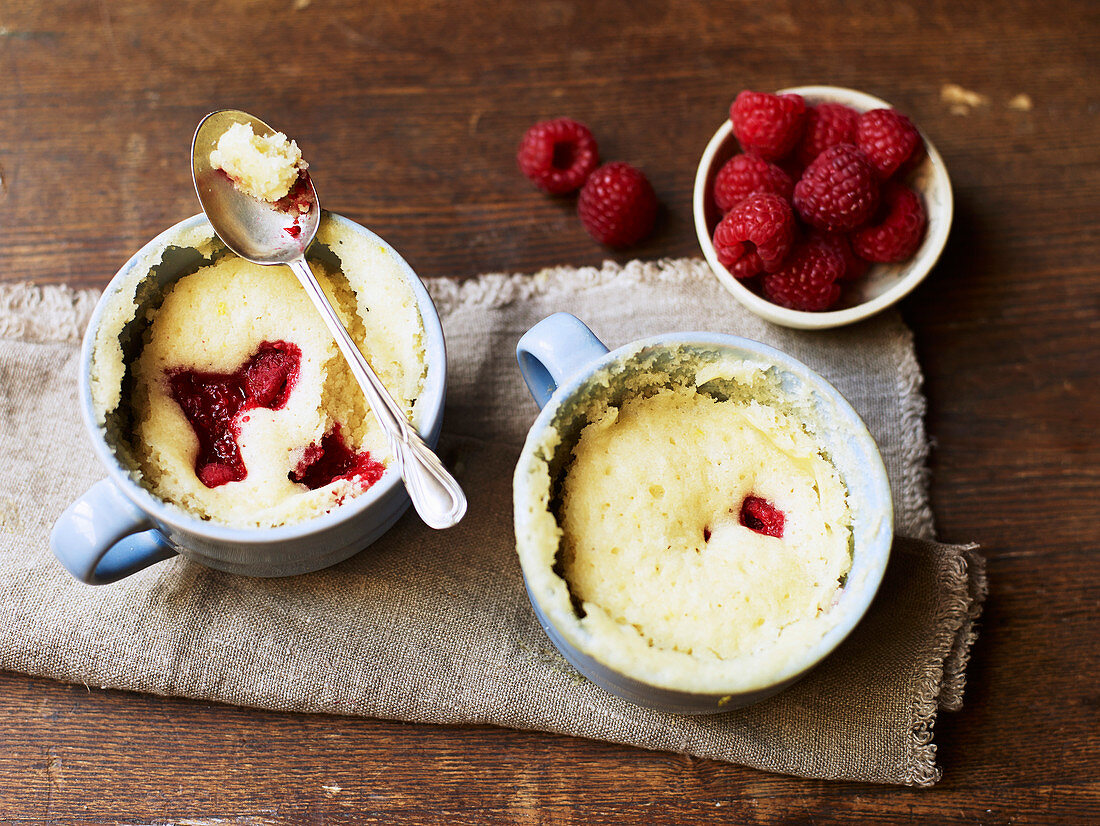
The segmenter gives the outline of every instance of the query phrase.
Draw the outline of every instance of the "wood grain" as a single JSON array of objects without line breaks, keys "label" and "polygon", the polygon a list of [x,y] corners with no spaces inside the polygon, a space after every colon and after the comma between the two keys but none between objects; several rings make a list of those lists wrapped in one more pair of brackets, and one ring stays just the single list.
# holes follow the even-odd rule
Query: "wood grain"
[{"label": "wood grain", "polygon": [[[863,89],[895,103],[932,136],[952,175],[958,210],[948,248],[933,276],[902,304],[926,372],[935,513],[944,540],[981,542],[988,557],[992,590],[962,712],[940,716],[937,735],[946,777],[929,791],[791,779],[712,762],[550,735],[485,728],[445,728],[346,718],[285,714],[107,691],[0,673],[0,822],[13,824],[570,823],[835,822],[1094,823],[1100,821],[1100,642],[1095,619],[1100,602],[1097,346],[1100,330],[1100,136],[1096,126],[1100,6],[1087,0],[1040,3],[704,2],[376,2],[301,0],[119,3],[59,1],[0,4],[0,280],[100,287],[145,240],[198,210],[187,170],[190,133],[204,112],[227,105],[253,111],[296,137],[309,156],[324,204],[379,231],[427,278],[697,253],[689,201],[696,161],[738,89],[825,83]],[[634,250],[611,254],[583,233],[569,199],[548,199],[526,184],[513,161],[519,135],[536,119],[565,114],[591,125],[605,157],[644,167],[664,204],[656,235]],[[940,96],[949,82],[980,93],[987,101],[962,113]],[[1025,93],[1031,108],[1009,105]]]}]

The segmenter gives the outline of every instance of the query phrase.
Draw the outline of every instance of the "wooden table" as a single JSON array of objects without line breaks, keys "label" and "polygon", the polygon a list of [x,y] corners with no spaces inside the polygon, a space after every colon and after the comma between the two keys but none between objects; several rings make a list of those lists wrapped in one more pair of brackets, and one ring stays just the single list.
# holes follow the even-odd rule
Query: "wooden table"
[{"label": "wooden table", "polygon": [[[0,8],[0,279],[100,288],[136,248],[164,228],[198,210],[188,172],[190,131],[206,111],[228,105],[253,111],[296,136],[314,163],[326,206],[368,224],[395,245],[424,277],[458,277],[618,258],[697,255],[689,198],[697,159],[736,91],[823,82],[863,89],[893,102],[932,135],[953,177],[957,209],[951,240],[935,273],[902,306],[926,373],[934,507],[942,539],[980,542],[988,556],[992,592],[973,659],[965,708],[936,724],[945,779],[931,791],[788,779],[728,765],[544,734],[275,713],[69,685],[0,673],[0,821],[7,823],[627,823],[895,821],[925,815],[935,822],[1100,822],[1100,688],[1097,351],[1100,329],[1097,94],[1100,6],[1087,0],[1040,3],[875,3],[531,2],[459,3],[335,0],[5,3]],[[535,120],[566,113],[591,125],[605,157],[644,167],[665,206],[656,235],[628,253],[611,254],[585,235],[568,200],[549,200],[526,183],[513,160],[519,136]],[[968,104],[943,90],[950,83],[977,94]]]}]

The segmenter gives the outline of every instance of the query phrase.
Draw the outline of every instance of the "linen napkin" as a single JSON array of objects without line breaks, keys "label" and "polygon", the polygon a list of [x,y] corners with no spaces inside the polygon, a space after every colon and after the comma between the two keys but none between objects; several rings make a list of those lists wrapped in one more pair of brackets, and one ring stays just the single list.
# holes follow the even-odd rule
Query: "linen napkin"
[{"label": "linen napkin", "polygon": [[[427,723],[496,725],[556,732],[717,759],[800,776],[931,786],[940,776],[932,734],[937,711],[961,706],[968,654],[986,588],[983,561],[974,547],[936,544],[927,493],[924,403],[911,333],[892,311],[841,331],[803,332],[776,327],[746,312],[724,292],[701,260],[685,259],[548,270],[532,275],[487,275],[464,282],[429,282],[447,336],[449,385],[441,453],[470,496],[469,513],[460,525],[443,533],[427,529],[410,511],[387,535],[351,560],[316,574],[273,580],[232,576],[177,557],[113,585],[94,588],[77,583],[55,562],[46,545],[50,527],[63,508],[102,475],[77,414],[78,341],[99,293],[22,285],[0,287],[0,624],[0,668],[87,684],[293,711],[350,714]],[[514,549],[510,481],[523,439],[537,412],[514,363],[518,336],[543,317],[560,309],[575,313],[611,348],[652,333],[697,330],[732,333],[766,342],[800,359],[832,382],[863,417],[879,446],[892,484],[898,537],[881,590],[864,621],[831,657],[791,689],[751,707],[708,717],[675,716],[634,707],[581,678],[553,648],[529,607]]]}]

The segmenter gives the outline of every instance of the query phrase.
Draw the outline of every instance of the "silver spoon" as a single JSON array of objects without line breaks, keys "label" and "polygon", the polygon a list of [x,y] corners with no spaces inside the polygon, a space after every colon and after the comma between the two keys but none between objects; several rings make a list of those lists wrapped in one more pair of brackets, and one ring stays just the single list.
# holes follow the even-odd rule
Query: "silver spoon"
[{"label": "silver spoon", "polygon": [[[293,270],[331,332],[388,439],[391,450],[416,511],[427,525],[438,530],[455,525],[466,513],[467,503],[463,490],[409,422],[347,332],[306,262],[305,252],[318,230],[320,210],[316,192],[307,173],[303,173],[293,191],[293,205],[289,212],[240,192],[225,174],[211,166],[209,156],[221,135],[234,123],[251,124],[254,134],[267,136],[276,133],[266,123],[240,110],[220,110],[207,115],[197,127],[192,146],[192,171],[197,194],[203,210],[217,235],[234,253],[259,265],[287,265]],[[292,237],[287,226],[298,227]]]}]

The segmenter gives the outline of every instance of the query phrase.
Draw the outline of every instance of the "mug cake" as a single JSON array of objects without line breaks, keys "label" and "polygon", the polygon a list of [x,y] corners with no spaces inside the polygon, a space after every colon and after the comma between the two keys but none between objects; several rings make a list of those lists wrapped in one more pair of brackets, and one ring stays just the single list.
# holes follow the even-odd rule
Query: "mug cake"
[{"label": "mug cake", "polygon": [[[231,254],[209,231],[193,238],[180,237],[159,253],[193,258],[189,271],[167,285],[143,278],[137,267],[133,286],[121,290],[97,332],[89,384],[96,416],[132,477],[157,497],[199,518],[235,527],[279,527],[312,518],[371,488],[390,461],[388,443],[328,330],[289,268],[259,266]],[[424,385],[426,370],[424,326],[411,285],[390,251],[324,214],[308,262],[351,335],[402,409],[411,417]]]},{"label": "mug cake", "polygon": [[762,698],[800,675],[853,627],[880,581],[892,527],[889,488],[873,442],[850,407],[842,416],[817,386],[771,360],[741,349],[682,342],[666,346],[649,343],[624,348],[554,395],[531,432],[515,474],[516,543],[532,603],[551,638],[582,673],[626,699],[676,712],[716,711]]}]

